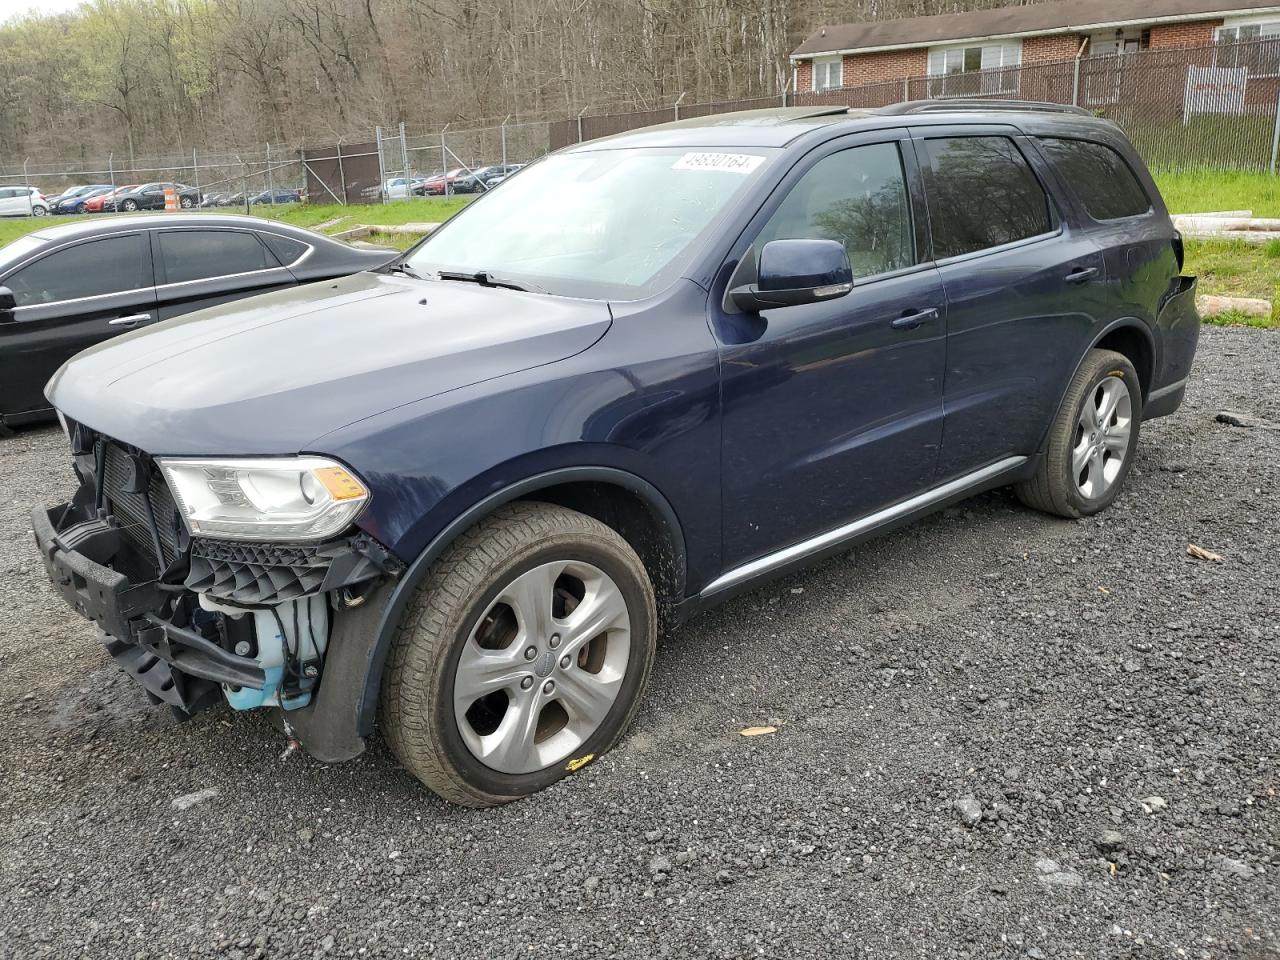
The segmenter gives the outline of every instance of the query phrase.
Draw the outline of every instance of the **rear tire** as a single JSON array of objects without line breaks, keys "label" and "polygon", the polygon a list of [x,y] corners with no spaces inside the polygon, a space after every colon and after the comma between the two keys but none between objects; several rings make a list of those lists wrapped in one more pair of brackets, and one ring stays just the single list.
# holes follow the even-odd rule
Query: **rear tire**
[{"label": "rear tire", "polygon": [[474,808],[505,803],[546,788],[610,749],[630,725],[649,674],[656,646],[657,618],[653,587],[642,563],[625,539],[597,520],[565,508],[543,503],[518,503],[503,507],[458,538],[430,569],[401,620],[382,683],[381,714],[383,736],[401,763],[428,787],[447,800]]},{"label": "rear tire", "polygon": [[1106,509],[1116,498],[1131,467],[1139,438],[1143,398],[1137,373],[1130,361],[1118,352],[1096,349],[1090,351],[1070,382],[1050,430],[1045,456],[1034,478],[1014,486],[1016,494],[1026,506],[1069,519],[1092,515]]}]

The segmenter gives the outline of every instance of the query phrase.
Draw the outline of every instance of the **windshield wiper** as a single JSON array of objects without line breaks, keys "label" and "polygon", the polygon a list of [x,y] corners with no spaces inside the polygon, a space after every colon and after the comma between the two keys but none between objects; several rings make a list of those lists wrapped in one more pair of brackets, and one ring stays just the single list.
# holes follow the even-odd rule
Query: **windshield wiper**
[{"label": "windshield wiper", "polygon": [[483,270],[472,272],[442,270],[437,272],[438,279],[476,283],[482,286],[503,288],[526,292],[529,288],[511,281],[496,278],[488,272]]},{"label": "windshield wiper", "polygon": [[414,271],[407,262],[401,262],[390,265],[386,269],[392,273],[399,273],[414,279],[426,279]]}]

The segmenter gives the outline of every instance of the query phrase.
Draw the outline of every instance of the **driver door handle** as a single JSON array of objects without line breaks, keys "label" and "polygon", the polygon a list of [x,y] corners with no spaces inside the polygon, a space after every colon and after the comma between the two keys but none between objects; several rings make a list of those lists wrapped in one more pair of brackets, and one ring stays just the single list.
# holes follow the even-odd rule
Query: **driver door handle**
[{"label": "driver door handle", "polygon": [[1071,270],[1066,277],[1067,282],[1074,283],[1081,283],[1091,279],[1098,274],[1098,269],[1095,267],[1076,267]]},{"label": "driver door handle", "polygon": [[113,326],[132,326],[140,323],[149,321],[152,317],[148,312],[114,318],[107,323]]},{"label": "driver door handle", "polygon": [[924,323],[938,318],[940,312],[935,308],[927,308],[922,310],[907,312],[900,317],[892,321],[891,326],[898,330],[908,330],[917,328]]}]

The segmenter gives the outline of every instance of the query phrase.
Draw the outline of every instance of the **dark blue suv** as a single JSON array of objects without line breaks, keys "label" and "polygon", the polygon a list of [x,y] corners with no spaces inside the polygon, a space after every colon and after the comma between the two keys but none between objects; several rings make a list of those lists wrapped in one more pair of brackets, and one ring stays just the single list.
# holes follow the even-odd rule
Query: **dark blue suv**
[{"label": "dark blue suv", "polygon": [[1067,108],[959,101],[868,110],[769,110],[664,125],[559,151],[479,200],[387,269],[218,306],[98,345],[67,362],[46,388],[67,429],[80,487],[68,504],[33,512],[35,535],[52,581],[153,699],[187,715],[224,698],[235,708],[275,707],[286,733],[326,762],[357,755],[377,726],[403,764],[443,797],[468,805],[498,804],[543,788],[612,747],[636,711],[661,629],[766,580],[975,493],[1008,484],[1032,507],[1067,518],[1096,513],[1116,498],[1134,459],[1141,422],[1178,408],[1199,338],[1193,279],[1182,275],[1182,245],[1152,180],[1117,126]]}]

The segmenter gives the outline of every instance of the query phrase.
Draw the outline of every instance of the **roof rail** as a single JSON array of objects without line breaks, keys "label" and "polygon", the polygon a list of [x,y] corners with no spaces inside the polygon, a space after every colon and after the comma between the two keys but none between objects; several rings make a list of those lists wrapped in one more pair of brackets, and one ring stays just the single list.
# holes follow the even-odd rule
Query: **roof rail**
[{"label": "roof rail", "polygon": [[880,108],[879,113],[891,115],[914,114],[936,112],[993,111],[1052,112],[1088,116],[1093,116],[1090,112],[1080,107],[1050,102],[971,98],[956,98],[907,101]]}]

